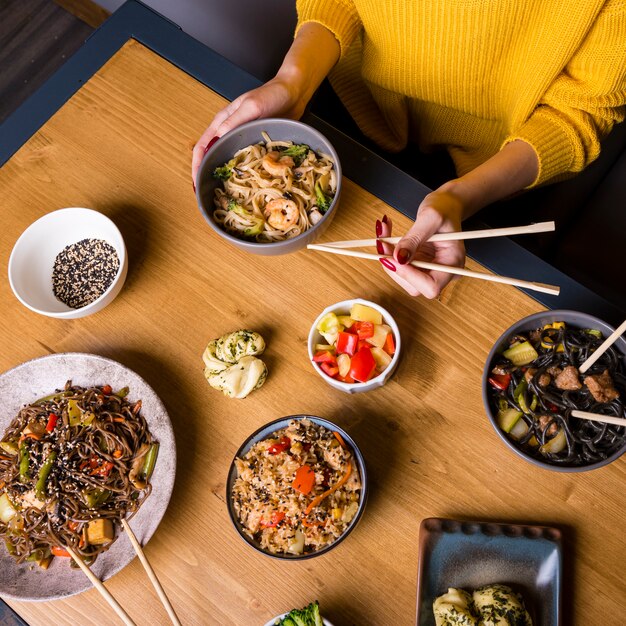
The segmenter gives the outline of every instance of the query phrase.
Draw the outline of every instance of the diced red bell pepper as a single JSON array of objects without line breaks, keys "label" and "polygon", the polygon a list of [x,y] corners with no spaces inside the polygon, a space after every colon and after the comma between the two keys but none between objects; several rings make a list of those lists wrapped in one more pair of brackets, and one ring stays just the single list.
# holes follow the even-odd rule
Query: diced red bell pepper
[{"label": "diced red bell pepper", "polygon": [[54,414],[55,413],[50,413],[48,419],[48,421],[46,427],[46,431],[51,433],[54,429],[56,425],[59,418],[58,415]]},{"label": "diced red bell pepper", "polygon": [[395,345],[394,337],[392,332],[389,332],[386,338],[385,343],[383,346],[383,350],[388,354],[392,356],[394,355],[396,350]]},{"label": "diced red bell pepper", "polygon": [[360,321],[362,322],[357,322],[353,325],[352,329],[356,331],[358,335],[359,339],[364,340],[374,336],[374,323],[366,321]]},{"label": "diced red bell pepper", "polygon": [[317,351],[313,358],[313,362],[320,363],[325,363],[336,364],[336,356],[329,351]]},{"label": "diced red bell pepper", "polygon": [[492,373],[488,379],[489,383],[496,389],[505,390],[508,388],[511,378],[511,374],[496,374]]},{"label": "diced red bell pepper", "polygon": [[352,357],[357,351],[357,346],[359,338],[356,334],[341,331],[338,334],[336,345],[337,353],[342,354],[347,354]]},{"label": "diced red bell pepper", "polygon": [[334,378],[337,376],[339,372],[339,368],[335,365],[331,365],[331,364],[327,362],[323,362],[319,364],[321,368],[328,376]]},{"label": "diced red bell pepper", "polygon": [[360,382],[367,382],[372,376],[376,367],[376,363],[370,349],[364,346],[352,357],[349,374],[352,378]]},{"label": "diced red bell pepper", "polygon": [[282,436],[279,441],[271,445],[268,449],[268,453],[272,455],[276,455],[289,449],[291,445],[291,441],[289,437]]},{"label": "diced red bell pepper", "polygon": [[295,477],[292,483],[292,488],[297,491],[305,495],[309,494],[315,483],[315,471],[308,465],[302,465],[296,472]]},{"label": "diced red bell pepper", "polygon": [[285,518],[286,514],[283,512],[275,511],[272,515],[269,521],[261,519],[260,526],[264,528],[270,528],[277,527],[280,522]]},{"label": "diced red bell pepper", "polygon": [[355,383],[355,379],[351,377],[349,373],[345,376],[337,375],[336,379],[346,383],[351,384]]},{"label": "diced red bell pepper", "polygon": [[109,385],[104,385],[102,388],[102,392],[105,396],[109,396],[112,395],[113,391],[111,386]]}]

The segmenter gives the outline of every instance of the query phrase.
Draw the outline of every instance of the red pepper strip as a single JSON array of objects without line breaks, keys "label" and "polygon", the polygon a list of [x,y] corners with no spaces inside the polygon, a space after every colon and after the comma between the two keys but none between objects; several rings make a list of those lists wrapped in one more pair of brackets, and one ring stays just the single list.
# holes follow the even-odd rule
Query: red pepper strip
[{"label": "red pepper strip", "polygon": [[357,349],[358,341],[358,336],[353,333],[348,333],[342,331],[338,333],[336,345],[336,349],[338,354],[347,354],[350,356],[354,355]]},{"label": "red pepper strip", "polygon": [[345,449],[347,447],[343,438],[338,432],[334,431],[333,430],[333,434],[339,442],[341,446],[341,447]]},{"label": "red pepper strip", "polygon": [[57,546],[53,546],[52,545],[51,550],[52,555],[60,557],[69,557],[71,556],[68,551],[64,549]]},{"label": "red pepper strip", "polygon": [[313,499],[309,504],[305,510],[305,515],[307,515],[327,497],[346,483],[349,478],[351,474],[352,468],[352,464],[349,460],[348,466],[346,472],[342,478],[332,487],[327,490],[320,495]]},{"label": "red pepper strip", "polygon": [[334,366],[326,362],[322,362],[321,364],[320,362],[320,367],[324,372],[325,373],[332,378],[334,378],[338,375],[339,371],[339,370],[338,366]]},{"label": "red pepper strip", "polygon": [[357,322],[358,326],[356,329],[360,340],[363,340],[374,336],[374,324],[371,322],[362,321],[364,322]]},{"label": "red pepper strip", "polygon": [[292,483],[292,488],[297,491],[305,495],[309,494],[315,483],[315,473],[311,467],[307,465],[302,465],[296,472],[295,477]]},{"label": "red pepper strip", "polygon": [[107,396],[109,396],[113,394],[112,387],[109,385],[104,385],[102,388],[102,393]]},{"label": "red pepper strip", "polygon": [[383,350],[392,356],[395,354],[395,343],[393,333],[389,332],[386,338],[385,343],[383,346]]},{"label": "red pepper strip", "polygon": [[282,436],[279,441],[271,445],[268,449],[268,453],[272,455],[276,455],[289,449],[291,445],[291,441],[289,437]]},{"label": "red pepper strip", "polygon": [[53,413],[50,413],[46,427],[46,431],[51,433],[54,429],[57,423],[58,419],[59,419],[57,415]]},{"label": "red pepper strip", "polygon": [[489,383],[496,389],[505,390],[508,388],[511,378],[510,374],[492,374],[488,378]]},{"label": "red pepper strip", "polygon": [[280,522],[285,518],[285,512],[280,512],[276,511],[272,515],[269,522],[262,519],[260,522],[260,526],[264,528],[270,528],[277,527]]},{"label": "red pepper strip", "polygon": [[114,466],[113,462],[105,461],[100,465],[96,468],[91,471],[90,475],[94,476],[107,477],[110,473]]},{"label": "red pepper strip", "polygon": [[313,358],[313,362],[320,363],[327,363],[336,364],[336,356],[329,351],[318,351]]},{"label": "red pepper strip", "polygon": [[78,528],[79,525],[78,522],[74,521],[69,521],[67,524],[68,528],[73,532],[76,532]]}]

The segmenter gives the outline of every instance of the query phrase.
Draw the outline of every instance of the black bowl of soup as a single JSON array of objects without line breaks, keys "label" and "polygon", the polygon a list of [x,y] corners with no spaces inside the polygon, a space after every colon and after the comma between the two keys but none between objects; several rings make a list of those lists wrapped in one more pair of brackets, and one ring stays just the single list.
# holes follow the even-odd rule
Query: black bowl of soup
[{"label": "black bowl of soup", "polygon": [[531,315],[515,323],[498,338],[488,356],[482,380],[483,402],[490,421],[499,437],[515,453],[537,466],[559,472],[578,472],[604,467],[626,452],[626,427],[574,417],[570,413],[575,409],[607,416],[626,418],[626,340],[621,337],[583,374],[578,369],[614,330],[610,325],[588,314],[566,310],[554,310]]}]

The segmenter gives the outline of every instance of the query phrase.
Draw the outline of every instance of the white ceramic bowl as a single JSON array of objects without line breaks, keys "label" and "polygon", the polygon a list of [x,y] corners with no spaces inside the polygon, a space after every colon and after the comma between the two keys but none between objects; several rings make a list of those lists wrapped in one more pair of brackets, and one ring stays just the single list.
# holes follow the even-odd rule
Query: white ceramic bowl
[{"label": "white ceramic bowl", "polygon": [[[308,342],[308,350],[309,358],[316,371],[328,384],[337,389],[350,394],[369,391],[383,386],[392,375],[398,364],[401,348],[401,339],[399,329],[394,319],[388,311],[376,303],[361,299],[352,299],[336,303],[326,308],[318,317],[313,324],[309,333]],[[317,325],[324,315],[330,312],[340,315],[349,315],[352,307],[356,302],[370,307],[382,313],[383,323],[391,327],[394,335],[395,345],[395,352],[389,365],[383,372],[364,383],[359,382],[347,383],[334,379],[325,374],[316,362],[312,361],[315,351],[315,344],[327,342],[317,329]]]},{"label": "white ceramic bowl", "polygon": [[[9,281],[14,294],[23,305],[35,312],[47,316],[66,319],[83,317],[99,311],[112,302],[122,288],[126,277],[128,264],[126,249],[123,238],[118,228],[108,217],[94,210],[83,208],[65,208],[47,214],[28,227],[16,242],[9,260],[8,271]],[[52,277],[54,262],[58,254],[67,246],[86,238],[105,240],[116,250],[120,264],[117,274],[108,289],[95,301],[81,308],[75,309],[70,307],[56,298],[52,288]]]}]

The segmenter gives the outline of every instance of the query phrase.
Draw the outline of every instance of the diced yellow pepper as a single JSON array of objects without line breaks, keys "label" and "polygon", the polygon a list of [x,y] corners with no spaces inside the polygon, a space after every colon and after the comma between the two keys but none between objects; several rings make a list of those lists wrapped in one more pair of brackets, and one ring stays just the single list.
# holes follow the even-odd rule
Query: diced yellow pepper
[{"label": "diced yellow pepper", "polygon": [[339,323],[345,327],[343,328],[350,328],[353,324],[355,320],[353,320],[350,316],[346,316],[340,315],[338,318]]},{"label": "diced yellow pepper", "polygon": [[352,307],[350,317],[356,321],[371,322],[375,324],[382,324],[382,314],[371,307],[356,302]]},{"label": "diced yellow pepper", "polygon": [[366,341],[372,345],[382,348],[385,344],[388,335],[391,331],[390,327],[384,324],[374,325],[374,332],[373,336],[366,339]]}]

